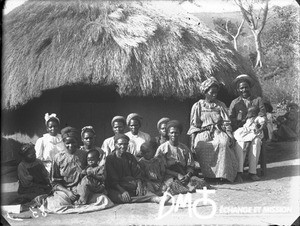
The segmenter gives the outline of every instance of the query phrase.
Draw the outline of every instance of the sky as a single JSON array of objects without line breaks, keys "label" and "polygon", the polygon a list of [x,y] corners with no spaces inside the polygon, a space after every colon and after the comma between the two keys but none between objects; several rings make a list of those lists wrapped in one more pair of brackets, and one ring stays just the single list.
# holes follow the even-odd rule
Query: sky
[{"label": "sky", "polygon": [[[235,5],[233,0],[210,0],[208,4],[208,0],[195,0],[195,4],[191,3],[187,1],[181,4],[181,7],[185,10],[190,13],[211,12],[228,12],[239,11],[239,8]],[[16,7],[23,4],[26,0],[5,0],[4,14],[6,14],[12,10]],[[270,7],[274,5],[282,6],[290,4],[297,4],[295,0],[270,0],[270,4],[269,2]],[[166,8],[170,9],[170,4],[174,4],[175,3],[170,3],[170,1],[158,1],[158,4],[162,6],[166,6]]]}]

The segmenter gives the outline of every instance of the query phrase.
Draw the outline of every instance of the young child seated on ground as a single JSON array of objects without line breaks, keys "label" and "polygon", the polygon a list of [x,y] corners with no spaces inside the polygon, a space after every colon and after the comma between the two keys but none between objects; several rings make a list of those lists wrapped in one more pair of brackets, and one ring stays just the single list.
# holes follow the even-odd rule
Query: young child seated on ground
[{"label": "young child seated on ground", "polygon": [[244,148],[243,146],[244,151],[249,151],[251,144],[251,143],[256,137],[263,138],[263,126],[265,122],[265,118],[258,115],[259,110],[255,107],[252,106],[248,108],[247,116],[246,117],[246,121],[243,127],[238,128],[234,133],[234,138],[238,141],[244,142]]},{"label": "young child seated on ground", "polygon": [[23,201],[29,201],[39,195],[44,194],[48,194],[51,190],[49,175],[46,169],[41,160],[37,159],[33,143],[29,143],[31,144],[26,144],[22,146],[19,153],[23,160],[19,163],[17,171],[18,171],[19,186],[18,191],[19,194],[22,194],[25,200]]},{"label": "young child seated on ground", "polygon": [[100,164],[100,157],[99,159],[100,154],[98,150],[96,149],[91,149],[87,154],[87,167],[81,172],[82,178],[78,187],[77,188],[77,192],[80,197],[78,201],[76,202],[79,204],[86,204],[89,200],[91,194],[94,193],[103,193],[107,194],[104,183],[106,175],[105,170],[105,166],[104,164]]},{"label": "young child seated on ground", "polygon": [[35,147],[37,158],[41,160],[49,173],[51,168],[52,162],[53,159],[56,154],[64,150],[65,148],[64,143],[63,143],[61,134],[58,133],[60,124],[60,120],[56,117],[56,114],[52,113],[50,116],[47,112],[44,116],[47,133],[42,136],[44,137],[39,138],[36,142]]},{"label": "young child seated on ground", "polygon": [[142,144],[140,150],[142,157],[139,161],[139,165],[140,165],[143,172],[143,176],[145,181],[145,185],[147,186],[148,190],[160,196],[161,195],[167,190],[167,186],[164,183],[166,169],[165,166],[164,161],[161,157],[161,156],[154,157],[157,147],[157,143],[153,140],[152,140]]}]

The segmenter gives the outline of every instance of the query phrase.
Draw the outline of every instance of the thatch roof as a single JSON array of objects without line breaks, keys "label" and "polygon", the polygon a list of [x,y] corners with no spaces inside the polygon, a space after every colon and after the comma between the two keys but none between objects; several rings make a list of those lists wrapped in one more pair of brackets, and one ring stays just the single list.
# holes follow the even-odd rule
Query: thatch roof
[{"label": "thatch roof", "polygon": [[30,1],[15,9],[4,17],[3,67],[2,92],[2,109],[11,109],[24,104],[35,97],[39,97],[43,91],[73,84],[108,85],[116,85],[119,95],[140,96],[155,96],[174,97],[182,99],[199,96],[199,83],[210,76],[215,76],[232,94],[233,88],[231,82],[238,74],[247,73],[254,77],[256,81],[255,92],[261,94],[261,88],[251,69],[227,41],[216,32],[211,30],[196,18],[185,14],[170,14],[155,8],[147,1],[143,3],[133,2],[119,2],[109,3],[101,1],[76,0],[63,1],[59,0]]}]

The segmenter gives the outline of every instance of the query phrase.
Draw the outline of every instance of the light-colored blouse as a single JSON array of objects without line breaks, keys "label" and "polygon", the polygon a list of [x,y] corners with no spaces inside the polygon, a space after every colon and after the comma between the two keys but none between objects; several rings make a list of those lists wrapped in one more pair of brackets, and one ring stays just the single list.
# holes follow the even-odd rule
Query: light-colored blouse
[{"label": "light-colored blouse", "polygon": [[130,131],[125,134],[126,135],[130,138],[129,145],[129,152],[135,156],[138,156],[140,151],[140,148],[143,143],[147,141],[149,142],[151,138],[150,135],[141,131],[139,131],[137,135],[133,135]]},{"label": "light-colored blouse", "polygon": [[211,103],[206,102],[206,101],[202,99],[200,100],[194,104],[191,110],[190,122],[190,126],[189,130],[187,134],[190,135],[201,131],[201,128],[203,128],[207,126],[214,126],[218,124],[220,124],[225,127],[226,132],[227,131],[231,131],[230,119],[226,105],[222,102],[217,100],[215,102]]},{"label": "light-colored blouse", "polygon": [[115,148],[114,140],[114,136],[113,136],[111,137],[110,137],[104,140],[104,141],[101,148],[105,153],[107,157]]},{"label": "light-colored blouse", "polygon": [[37,158],[43,161],[52,161],[57,153],[65,151],[65,146],[63,142],[61,134],[57,134],[56,136],[51,136],[49,133],[45,134],[40,138],[36,141],[35,148]]},{"label": "light-colored blouse", "polygon": [[189,167],[193,168],[194,166],[194,162],[191,151],[190,150],[187,146],[182,143],[179,143],[178,146],[174,146],[169,142],[171,141],[166,141],[166,142],[160,145],[157,150],[155,156],[157,156],[162,155],[164,158],[166,162],[166,166],[167,168],[177,163],[178,163],[184,167]]}]

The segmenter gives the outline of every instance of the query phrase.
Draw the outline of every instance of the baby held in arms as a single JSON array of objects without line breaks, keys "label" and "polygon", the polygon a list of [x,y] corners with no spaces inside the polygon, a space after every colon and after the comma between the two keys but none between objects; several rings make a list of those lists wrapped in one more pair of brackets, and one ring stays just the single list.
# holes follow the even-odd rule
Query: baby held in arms
[{"label": "baby held in arms", "polygon": [[255,139],[253,138],[259,137],[261,140],[263,137],[263,126],[265,122],[265,118],[260,116],[258,116],[258,111],[259,112],[257,108],[253,106],[252,106],[248,108],[248,110],[245,124],[234,132],[234,138],[238,141],[244,142],[243,152],[244,151],[249,151],[251,144],[251,142]]}]

